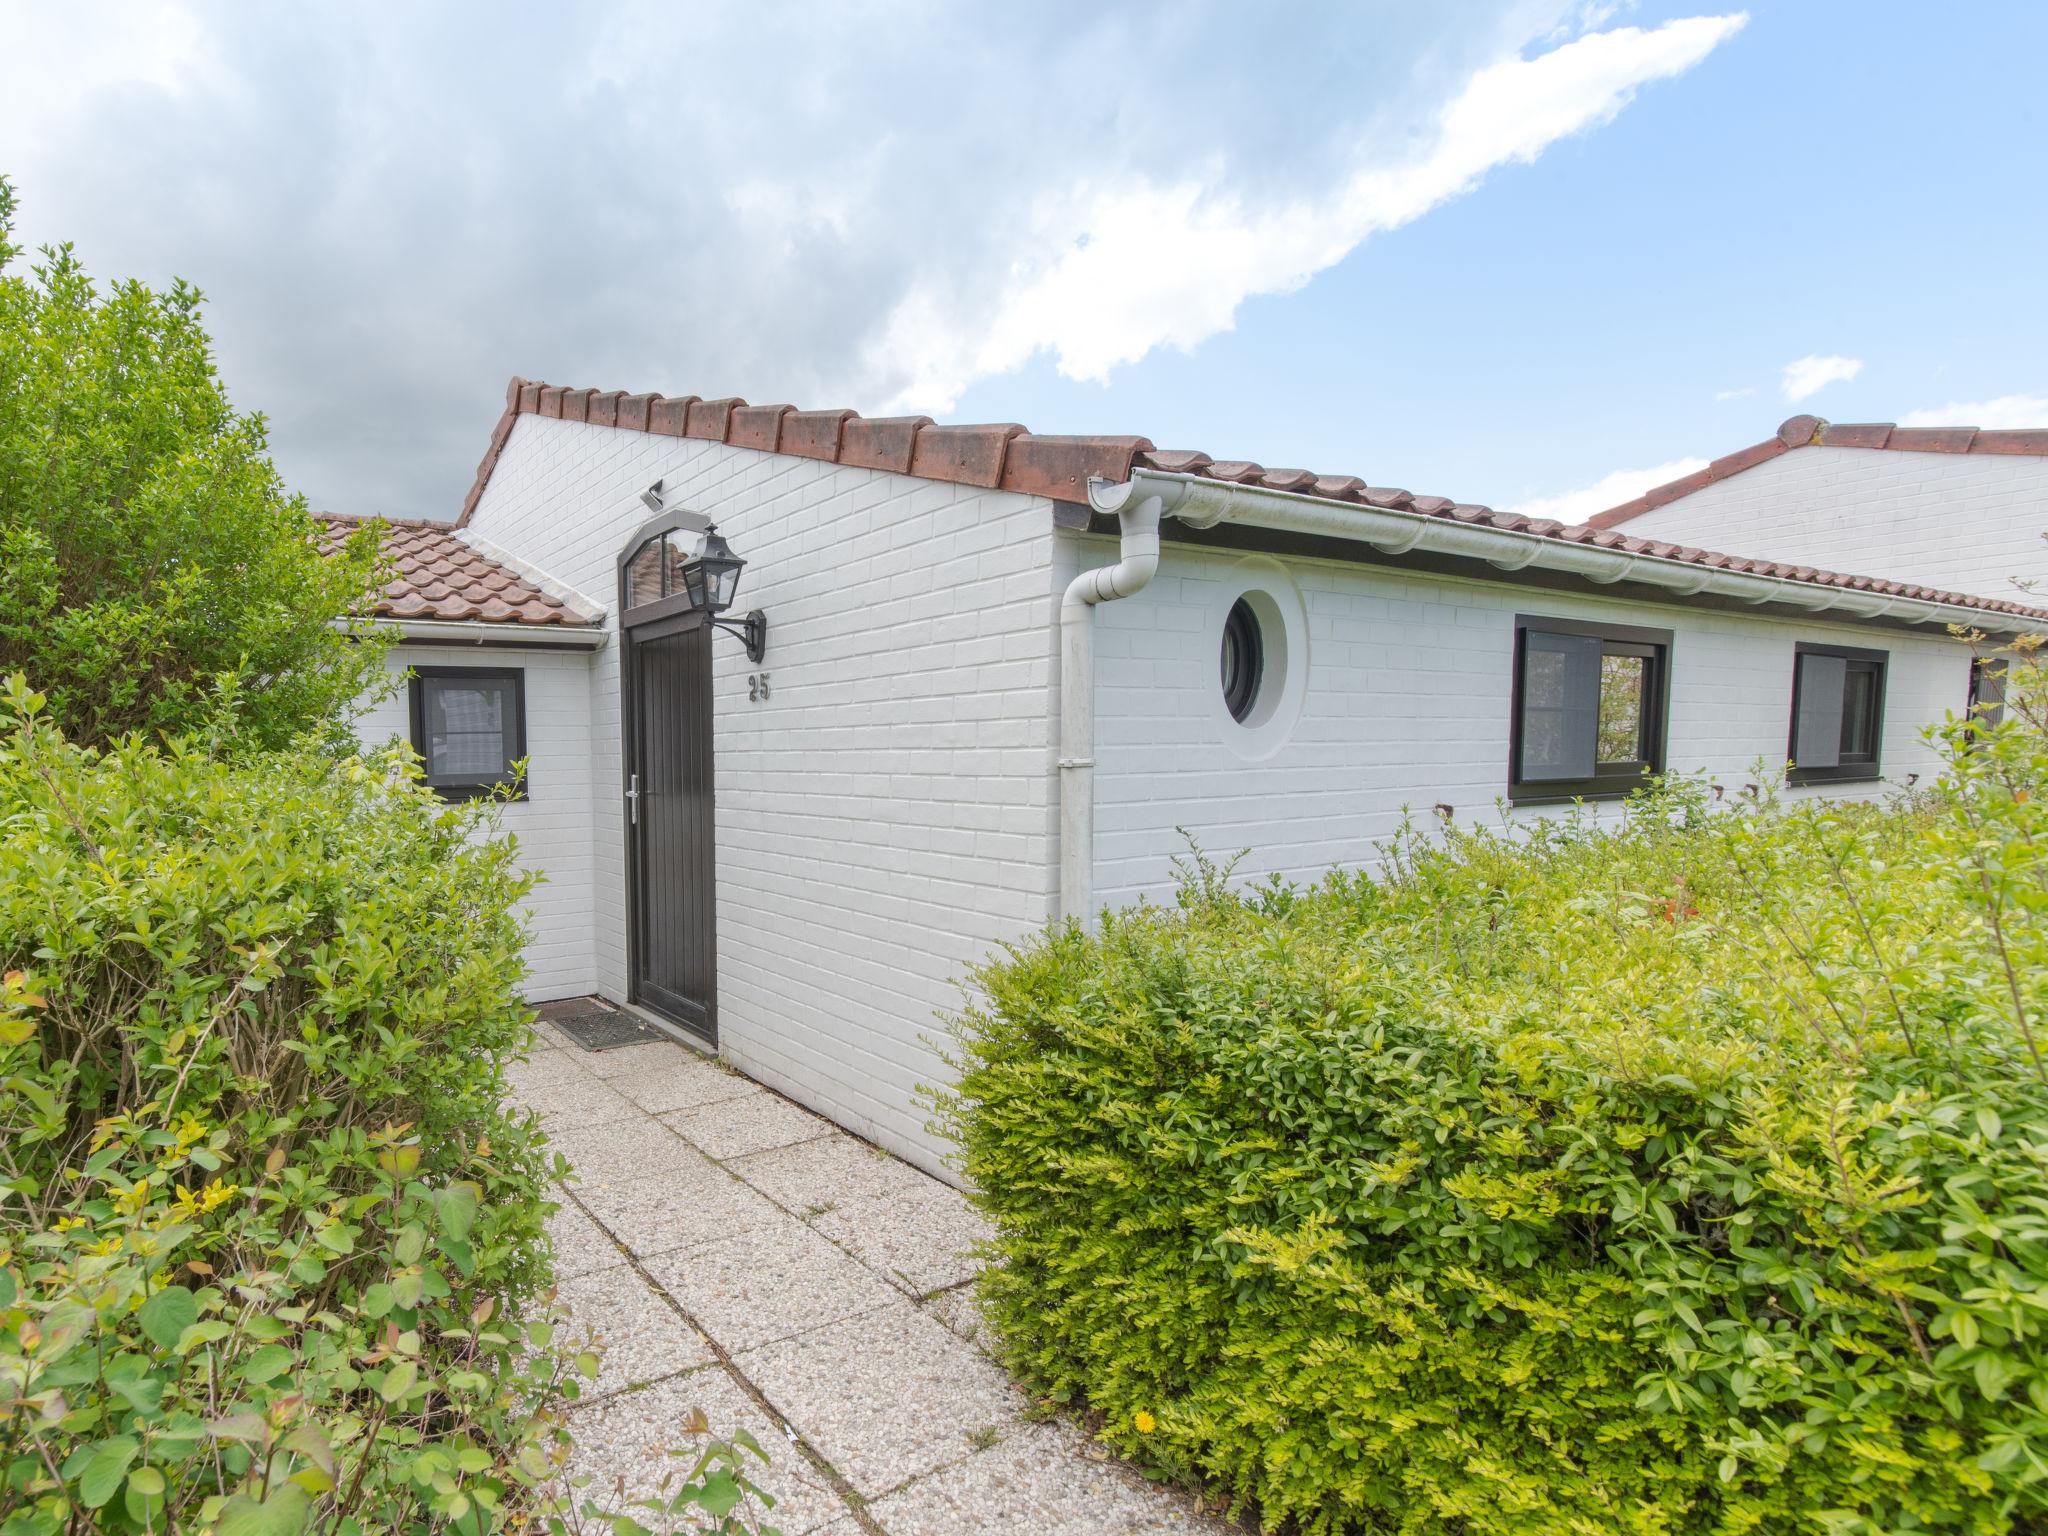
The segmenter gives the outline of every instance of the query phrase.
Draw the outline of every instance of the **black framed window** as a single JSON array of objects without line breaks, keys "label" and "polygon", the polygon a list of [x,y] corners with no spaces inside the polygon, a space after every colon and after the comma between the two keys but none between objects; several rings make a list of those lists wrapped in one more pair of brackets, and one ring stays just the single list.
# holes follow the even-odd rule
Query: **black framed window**
[{"label": "black framed window", "polygon": [[2004,717],[2007,668],[2006,660],[1994,657],[1978,657],[1972,660],[1969,678],[1968,715],[1988,727],[1999,723]]},{"label": "black framed window", "polygon": [[520,767],[526,756],[524,689],[524,671],[516,668],[415,667],[409,682],[411,740],[423,763],[426,783],[446,800],[474,799],[509,785],[517,798],[525,798],[526,782]]},{"label": "black framed window", "polygon": [[1789,758],[1788,782],[1798,784],[1875,780],[1881,776],[1880,760],[1888,655],[1887,651],[1802,643],[1796,646]]},{"label": "black framed window", "polygon": [[1514,684],[1509,796],[1516,803],[1612,798],[1627,795],[1665,767],[1671,631],[1520,615],[1515,622]]}]

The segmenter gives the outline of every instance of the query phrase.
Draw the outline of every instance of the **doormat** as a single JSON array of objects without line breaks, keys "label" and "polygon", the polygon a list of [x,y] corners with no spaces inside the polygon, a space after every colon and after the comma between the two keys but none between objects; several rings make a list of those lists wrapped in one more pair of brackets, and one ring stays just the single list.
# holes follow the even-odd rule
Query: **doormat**
[{"label": "doormat", "polygon": [[551,1026],[561,1031],[580,1047],[593,1053],[632,1045],[665,1041],[667,1036],[629,1013],[606,1009],[549,1019]]}]

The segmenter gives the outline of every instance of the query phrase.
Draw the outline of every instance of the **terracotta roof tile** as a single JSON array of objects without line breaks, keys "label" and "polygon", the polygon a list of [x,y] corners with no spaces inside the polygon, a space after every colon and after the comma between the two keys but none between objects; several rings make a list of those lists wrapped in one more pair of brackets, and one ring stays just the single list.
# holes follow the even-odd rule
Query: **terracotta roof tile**
[{"label": "terracotta roof tile", "polygon": [[[1085,500],[1089,479],[1123,480],[1136,468],[1246,485],[1324,500],[1411,513],[1739,573],[1781,576],[1818,584],[1933,601],[2048,623],[2048,611],[2002,600],[1750,559],[1622,534],[1615,529],[1643,512],[1779,456],[1814,444],[1915,451],[2048,454],[2048,431],[1978,431],[1970,428],[1904,429],[1885,424],[1835,425],[1804,413],[1786,420],[1771,438],[1716,459],[1709,466],[1573,526],[1373,484],[1359,477],[1215,458],[1196,450],[1161,450],[1142,437],[1041,436],[1012,424],[938,426],[928,417],[864,418],[848,410],[803,411],[784,406],[752,407],[743,400],[573,391],[516,378],[508,385],[506,405],[455,527],[468,522],[519,414],[601,420],[609,410],[616,425],[659,434],[705,438],[800,457],[1073,501]],[[502,594],[521,622],[580,622],[537,592],[523,598],[510,586]],[[441,558],[481,560],[468,546],[440,550]],[[447,527],[392,525],[451,538]],[[539,619],[525,610],[541,604]]]},{"label": "terracotta roof tile", "polygon": [[[580,627],[590,622],[566,604],[464,542],[452,525],[407,521],[385,521],[383,551],[393,570],[372,606],[373,616],[392,619],[461,621],[479,619],[485,622]],[[322,547],[332,549],[362,525],[364,521],[325,513],[320,517]]]}]

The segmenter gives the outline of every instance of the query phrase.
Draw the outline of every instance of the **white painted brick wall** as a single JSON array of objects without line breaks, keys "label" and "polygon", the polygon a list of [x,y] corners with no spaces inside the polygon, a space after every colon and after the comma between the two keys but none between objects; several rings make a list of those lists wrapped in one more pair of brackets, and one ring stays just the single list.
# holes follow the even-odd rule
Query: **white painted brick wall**
[{"label": "white painted brick wall", "polygon": [[[526,800],[506,803],[495,812],[502,829],[516,837],[523,866],[543,872],[544,880],[525,903],[528,929],[526,996],[533,1002],[589,994],[597,983],[589,913],[593,902],[592,653],[407,644],[387,652],[387,667],[399,676],[412,666],[518,667],[525,672],[529,782]],[[357,724],[358,738],[371,746],[409,738],[408,694],[402,682],[390,696],[378,702]]]},{"label": "white painted brick wall", "polygon": [[[1290,560],[1283,569],[1298,589],[1309,634],[1307,690],[1295,730],[1268,758],[1250,763],[1231,749],[1243,730],[1216,710],[1221,617],[1229,594],[1271,579],[1235,556],[1168,545],[1156,579],[1138,595],[1097,609],[1097,901],[1112,905],[1170,896],[1172,857],[1186,848],[1176,828],[1185,827],[1214,855],[1249,849],[1239,872],[1314,878],[1334,864],[1366,864],[1409,806],[1426,821],[1435,802],[1451,803],[1461,821],[1494,817],[1507,783],[1513,619],[1519,613],[1582,617],[1673,630],[1669,765],[1709,773],[1733,790],[1750,781],[1758,758],[1782,764],[1788,737],[1794,641],[1807,640],[1886,649],[1891,654],[1881,764],[1891,780],[1939,769],[1920,729],[1966,704],[1969,650],[1949,638],[1606,599],[1322,561]],[[1061,569],[1113,559],[1113,540],[1063,537]],[[1869,795],[1866,784],[1831,792]]]},{"label": "white painted brick wall", "polygon": [[[930,1044],[969,964],[1049,919],[1054,894],[1052,524],[1047,502],[709,443],[521,416],[472,522],[475,533],[613,607],[617,557],[648,514],[637,494],[659,477],[684,506],[710,514],[748,564],[736,605],[769,613],[769,653],[756,669],[733,636],[713,636],[720,1049],[742,1069],[927,1168],[942,1157],[913,1091],[944,1071]],[[597,991],[620,999],[626,986],[618,648],[598,652],[587,683],[594,738],[590,901],[582,916]],[[750,704],[746,676],[757,669],[771,675],[771,699]]]},{"label": "white painted brick wall", "polygon": [[1880,576],[1979,595],[2025,600],[2015,579],[2035,582],[2038,601],[2048,601],[2048,458],[2016,455],[1948,454],[1806,446],[1621,524],[1627,534],[1704,546],[1731,554],[1801,563],[1852,574]]}]

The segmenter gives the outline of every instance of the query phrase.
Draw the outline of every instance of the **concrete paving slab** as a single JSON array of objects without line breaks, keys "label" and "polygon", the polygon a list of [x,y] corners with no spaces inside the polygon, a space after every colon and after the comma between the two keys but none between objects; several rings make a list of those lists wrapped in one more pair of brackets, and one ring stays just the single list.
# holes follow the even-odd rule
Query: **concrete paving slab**
[{"label": "concrete paving slab", "polygon": [[558,1129],[594,1126],[632,1117],[639,1112],[633,1104],[601,1082],[565,1067],[544,1077],[536,1077],[508,1096],[508,1102],[535,1111],[552,1135]]},{"label": "concrete paving slab", "polygon": [[600,1372],[595,1380],[582,1383],[585,1398],[604,1395],[712,1363],[717,1359],[706,1340],[675,1313],[635,1270],[624,1266],[599,1270],[559,1283],[558,1300],[568,1314],[564,1335],[577,1349],[594,1344],[600,1355]]},{"label": "concrete paving slab", "polygon": [[[704,1411],[712,1435],[728,1438],[739,1427],[753,1434],[771,1461],[751,1478],[778,1501],[766,1518],[790,1536],[804,1536],[845,1516],[846,1508],[830,1484],[723,1370],[714,1367],[572,1408],[568,1423],[576,1445],[565,1471],[564,1485],[577,1476],[590,1476],[591,1482],[575,1499],[593,1498],[612,1511],[623,1510],[625,1501],[653,1495],[663,1475],[686,1473],[703,1443],[684,1432],[681,1427],[693,1407]],[[680,1460],[667,1453],[673,1449],[688,1453]]]},{"label": "concrete paving slab", "polygon": [[698,1324],[730,1351],[738,1352],[895,1303],[896,1293],[832,1245],[793,1220],[785,1221],[682,1252],[659,1255],[646,1261],[647,1270]]},{"label": "concrete paving slab", "polygon": [[[591,1123],[551,1122],[546,1126],[551,1144],[568,1158],[575,1172],[575,1187],[611,1181],[690,1171],[705,1164],[701,1155],[662,1123],[629,1106],[630,1118]],[[601,1083],[596,1086],[610,1097],[616,1099]]]},{"label": "concrete paving slab", "polygon": [[518,1102],[527,1102],[537,1094],[544,1094],[551,1086],[565,1082],[573,1082],[584,1075],[563,1059],[564,1052],[550,1048],[535,1051],[525,1058],[506,1062],[504,1070],[509,1096]]},{"label": "concrete paving slab", "polygon": [[841,1131],[827,1136],[730,1160],[728,1166],[756,1189],[808,1221],[838,1206],[864,1200],[907,1194],[935,1181],[913,1167]]},{"label": "concrete paving slab", "polygon": [[921,1178],[917,1187],[884,1196],[840,1203],[812,1218],[812,1226],[910,1296],[921,1296],[958,1284],[978,1272],[982,1263],[971,1250],[992,1235],[992,1227],[957,1190],[931,1179]]},{"label": "concrete paving slab", "polygon": [[692,1150],[695,1165],[676,1166],[650,1177],[580,1185],[577,1193],[592,1216],[640,1259],[688,1249],[788,1222],[790,1218],[775,1205]]},{"label": "concrete paving slab", "polygon": [[734,1356],[734,1365],[864,1497],[876,1497],[908,1479],[964,1459],[1019,1422],[1028,1400],[985,1356],[901,1299],[884,1310],[873,1311]]},{"label": "concrete paving slab", "polygon": [[626,1095],[647,1112],[659,1114],[763,1093],[761,1086],[707,1058],[675,1046],[670,1060],[662,1064],[609,1079]]},{"label": "concrete paving slab", "polygon": [[662,1115],[663,1121],[711,1157],[729,1159],[834,1134],[833,1124],[774,1094],[764,1091],[741,1097]]},{"label": "concrete paving slab", "polygon": [[555,1275],[558,1282],[626,1264],[626,1257],[608,1235],[579,1208],[565,1191],[557,1190],[553,1193],[560,1206],[545,1224],[555,1252]]},{"label": "concrete paving slab", "polygon": [[678,1063],[701,1063],[704,1059],[701,1054],[672,1040],[624,1046],[609,1050],[593,1052],[571,1047],[570,1054],[582,1071],[604,1080],[636,1077],[667,1068]]},{"label": "concrete paving slab", "polygon": [[1192,1498],[1180,1491],[1147,1483],[1130,1469],[1094,1458],[1092,1446],[1073,1428],[1051,1424],[1022,1426],[995,1446],[909,1484],[870,1505],[869,1513],[892,1536],[978,1536],[990,1532],[1030,1532],[1032,1536],[1243,1536],[1235,1527],[1198,1511]]}]

